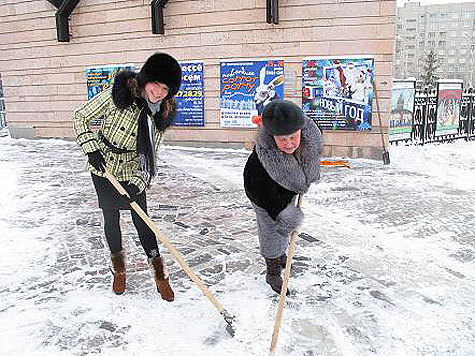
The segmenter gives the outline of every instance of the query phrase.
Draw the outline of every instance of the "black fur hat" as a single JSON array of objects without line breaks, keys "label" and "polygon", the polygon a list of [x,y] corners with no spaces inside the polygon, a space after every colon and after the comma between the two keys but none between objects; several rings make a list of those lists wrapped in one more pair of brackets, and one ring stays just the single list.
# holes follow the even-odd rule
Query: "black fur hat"
[{"label": "black fur hat", "polygon": [[157,81],[167,85],[169,89],[169,92],[166,98],[170,98],[176,95],[181,85],[181,67],[175,58],[165,53],[157,52],[148,58],[138,74],[137,79],[139,86],[142,87],[147,83]]},{"label": "black fur hat", "polygon": [[280,100],[278,101],[272,101],[265,106],[262,115],[262,124],[266,131],[275,136],[289,135],[297,131],[303,127],[305,123],[304,114],[301,108],[292,102],[284,100]]}]

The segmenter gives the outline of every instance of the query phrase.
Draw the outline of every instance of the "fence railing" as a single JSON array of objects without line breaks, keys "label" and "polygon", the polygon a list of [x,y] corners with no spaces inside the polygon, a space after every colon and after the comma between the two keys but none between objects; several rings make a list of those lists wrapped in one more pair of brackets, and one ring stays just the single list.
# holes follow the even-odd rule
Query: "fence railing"
[{"label": "fence railing", "polygon": [[437,123],[437,92],[434,88],[433,90],[425,89],[421,91],[416,91],[415,95],[412,125],[412,130],[410,138],[395,140],[390,140],[390,144],[397,144],[401,142],[410,142],[422,145],[426,143],[437,142],[444,142],[451,141],[455,139],[464,139],[469,140],[475,138],[475,89],[470,88],[463,91],[460,109],[459,126],[456,133],[436,135]]}]

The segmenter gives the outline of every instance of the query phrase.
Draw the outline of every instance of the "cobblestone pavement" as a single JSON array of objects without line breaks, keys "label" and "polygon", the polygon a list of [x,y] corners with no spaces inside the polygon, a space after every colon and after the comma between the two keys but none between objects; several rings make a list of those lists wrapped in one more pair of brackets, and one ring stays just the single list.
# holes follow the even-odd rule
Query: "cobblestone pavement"
[{"label": "cobblestone pavement", "polygon": [[[307,355],[326,354],[470,354],[475,344],[475,212],[475,188],[452,184],[450,174],[437,176],[435,168],[425,173],[407,168],[400,162],[388,167],[374,161],[351,160],[352,169],[324,169],[322,183],[312,188],[305,198],[306,219],[297,245],[291,285],[298,295],[288,302],[293,318],[283,325],[281,344],[283,354]],[[101,214],[89,174],[84,169],[85,160],[74,143],[60,140],[15,140],[0,137],[0,179],[3,191],[0,201],[0,230],[5,249],[0,260],[0,342],[34,333],[37,343],[28,348],[14,347],[4,349],[4,355],[23,349],[26,354],[52,353],[85,354],[121,351],[127,354],[141,354],[127,349],[135,336],[134,321],[107,319],[100,311],[109,305],[98,298],[96,309],[64,304],[71,293],[108,294],[111,280],[108,251],[103,238]],[[149,214],[194,270],[215,293],[225,298],[231,275],[243,279],[232,288],[233,295],[252,294],[252,286],[259,286],[260,299],[268,299],[268,304],[254,306],[253,317],[243,311],[240,317],[247,330],[255,326],[250,346],[221,341],[217,338],[204,338],[203,344],[217,355],[234,350],[236,354],[263,354],[257,349],[269,341],[276,300],[263,284],[264,264],[258,252],[254,214],[240,184],[240,173],[249,153],[243,151],[166,149],[162,152],[156,181],[148,193]],[[122,236],[128,259],[127,303],[156,298],[152,279],[129,213],[122,212]],[[199,298],[196,288],[162,246],[168,261],[175,293]],[[176,345],[165,349],[172,355],[188,355]],[[35,314],[32,321],[28,317],[35,308],[46,315]],[[454,167],[472,174],[474,168]],[[235,309],[241,304],[230,298],[229,302]],[[51,307],[63,311],[54,318]],[[95,319],[90,316],[93,310],[100,315]],[[143,348],[144,355],[155,350]]]}]

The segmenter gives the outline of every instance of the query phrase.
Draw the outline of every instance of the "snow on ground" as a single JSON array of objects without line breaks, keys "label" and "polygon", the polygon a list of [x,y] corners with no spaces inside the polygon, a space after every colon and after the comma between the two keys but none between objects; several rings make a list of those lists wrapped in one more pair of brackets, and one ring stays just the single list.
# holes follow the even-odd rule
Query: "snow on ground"
[{"label": "snow on ground", "polygon": [[[249,152],[241,150],[223,150],[165,147],[161,152],[161,172],[149,194],[149,212],[227,310],[236,315],[236,336],[230,339],[224,330],[225,324],[208,299],[171,263],[176,299],[172,304],[159,300],[128,215],[124,214],[122,225],[125,246],[129,253],[128,289],[121,297],[111,294],[107,249],[102,238],[102,224],[89,175],[84,170],[85,160],[74,143],[60,140],[14,140],[3,136],[0,140],[0,241],[0,355],[110,355],[264,355],[269,349],[278,299],[264,282],[263,264],[258,255],[255,222],[242,188],[242,170]],[[287,302],[277,348],[277,355],[472,355],[475,343],[475,142],[458,141],[450,144],[390,147],[391,165],[369,160],[350,160],[351,168],[322,168],[322,181],[306,194],[304,208],[306,217],[296,250],[293,275],[289,285],[294,292]]]}]

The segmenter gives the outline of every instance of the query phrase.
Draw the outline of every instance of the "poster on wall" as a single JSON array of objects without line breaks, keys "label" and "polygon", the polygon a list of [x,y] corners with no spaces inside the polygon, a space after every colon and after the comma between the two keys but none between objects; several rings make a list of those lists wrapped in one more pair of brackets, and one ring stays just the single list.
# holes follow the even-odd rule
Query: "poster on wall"
[{"label": "poster on wall", "polygon": [[182,73],[182,80],[180,89],[175,97],[177,104],[177,115],[173,126],[180,126],[184,127],[195,126],[199,127],[204,126],[204,86],[203,73],[204,63],[201,61],[188,61],[186,62],[180,62]]},{"label": "poster on wall", "polygon": [[120,70],[127,70],[134,71],[136,67],[132,64],[128,64],[124,65],[109,65],[94,67],[90,67],[86,68],[87,87],[88,93],[88,101],[95,96],[103,90],[108,88],[113,84],[115,76]]},{"label": "poster on wall", "polygon": [[393,82],[392,91],[391,110],[389,120],[390,127],[389,130],[389,140],[393,141],[409,139],[411,138],[413,119],[415,96],[415,80],[410,79],[404,80],[395,79]]},{"label": "poster on wall", "polygon": [[302,60],[302,106],[305,113],[318,124],[321,129],[328,130],[344,130],[367,131],[371,130],[372,124],[372,103],[374,95],[374,58],[370,56],[356,56],[352,57],[307,57]]},{"label": "poster on wall", "polygon": [[252,121],[252,117],[260,115],[265,105],[274,100],[283,99],[284,93],[284,63],[282,59],[267,59],[263,60],[242,60],[220,61],[220,123],[221,127],[247,128],[253,128],[257,127]]},{"label": "poster on wall", "polygon": [[437,117],[435,135],[438,136],[450,134],[455,134],[458,132],[460,113],[461,109],[462,89],[463,82],[458,80],[440,80],[438,83]]},{"label": "poster on wall", "polygon": [[[127,64],[123,65],[109,65],[94,67],[90,67],[86,68],[86,77],[87,83],[88,101],[94,97],[99,93],[113,85],[116,74],[121,70],[127,70],[134,71],[136,67],[132,64]],[[91,121],[91,126],[95,127],[100,126],[102,122],[102,118],[100,119]]]}]

